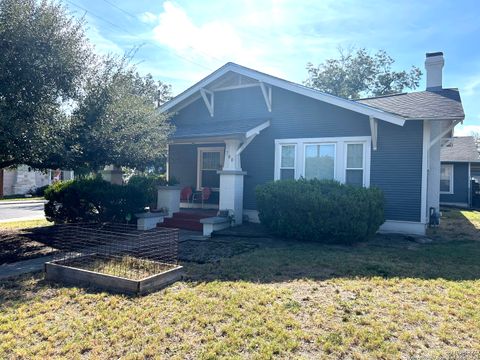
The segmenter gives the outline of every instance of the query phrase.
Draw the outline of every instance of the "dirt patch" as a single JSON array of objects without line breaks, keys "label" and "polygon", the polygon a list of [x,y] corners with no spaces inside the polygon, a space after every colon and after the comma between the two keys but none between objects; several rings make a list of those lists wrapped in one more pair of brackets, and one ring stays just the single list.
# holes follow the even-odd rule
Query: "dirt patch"
[{"label": "dirt patch", "polygon": [[0,229],[0,264],[10,263],[35,258],[53,253],[56,249],[49,247],[45,242],[41,241],[41,237],[35,238],[30,231],[26,230],[12,229],[14,230],[4,230]]}]

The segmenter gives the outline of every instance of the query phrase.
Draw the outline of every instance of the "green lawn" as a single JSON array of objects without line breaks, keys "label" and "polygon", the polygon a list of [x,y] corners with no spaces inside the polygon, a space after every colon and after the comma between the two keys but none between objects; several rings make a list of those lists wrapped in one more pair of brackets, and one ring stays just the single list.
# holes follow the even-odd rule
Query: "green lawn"
[{"label": "green lawn", "polygon": [[4,222],[0,223],[0,231],[2,230],[23,229],[28,229],[43,226],[47,226],[53,224],[45,219],[39,219],[37,220],[20,220]]},{"label": "green lawn", "polygon": [[441,227],[430,232],[432,243],[419,243],[402,236],[380,236],[368,243],[350,247],[291,242],[272,239],[221,238],[207,244],[210,251],[230,255],[197,262],[183,262],[187,275],[185,281],[179,282],[162,291],[143,297],[130,297],[97,292],[93,289],[66,287],[44,283],[41,275],[25,276],[3,283],[0,288],[0,358],[80,358],[99,359],[190,358],[213,359],[222,358],[391,359],[478,359],[480,353],[480,212],[445,211]]}]

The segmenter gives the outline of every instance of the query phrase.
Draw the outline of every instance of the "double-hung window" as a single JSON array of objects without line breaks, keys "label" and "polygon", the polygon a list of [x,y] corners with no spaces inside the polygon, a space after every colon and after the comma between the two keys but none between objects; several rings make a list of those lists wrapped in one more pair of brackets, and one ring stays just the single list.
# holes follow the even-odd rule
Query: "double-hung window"
[{"label": "double-hung window", "polygon": [[446,194],[453,194],[453,164],[442,164],[441,166],[440,181],[440,192]]},{"label": "double-hung window", "polygon": [[296,152],[296,144],[286,144],[280,146],[281,155],[280,162],[280,179],[283,180],[291,179],[295,179],[295,174]]},{"label": "double-hung window", "polygon": [[346,155],[345,178],[345,183],[351,185],[364,186],[364,143],[346,143]]}]

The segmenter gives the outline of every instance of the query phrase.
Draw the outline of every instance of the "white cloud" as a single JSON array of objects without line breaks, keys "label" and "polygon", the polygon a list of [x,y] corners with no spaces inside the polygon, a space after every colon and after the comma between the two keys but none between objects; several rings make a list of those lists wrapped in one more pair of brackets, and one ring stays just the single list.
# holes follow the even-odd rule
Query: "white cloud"
[{"label": "white cloud", "polygon": [[472,96],[477,94],[480,90],[480,76],[475,76],[470,79],[462,89],[462,95],[467,96]]},{"label": "white cloud", "polygon": [[141,21],[145,23],[155,23],[158,19],[157,15],[154,14],[150,12],[144,12],[138,16],[140,20]]},{"label": "white cloud", "polygon": [[267,54],[268,49],[253,41],[246,41],[242,33],[231,22],[222,20],[214,20],[196,24],[182,7],[167,0],[163,5],[164,11],[158,15],[158,24],[153,30],[154,40],[180,55],[202,63],[213,69],[224,64],[225,62],[232,61],[280,76],[284,75],[276,69],[265,65],[266,62],[262,61]]},{"label": "white cloud", "polygon": [[87,36],[94,45],[96,51],[102,54],[112,54],[110,53],[119,54],[123,54],[124,52],[121,47],[112,41],[104,37],[96,27],[91,24],[87,30]]},{"label": "white cloud", "polygon": [[473,132],[474,133],[479,133],[480,135],[480,125],[460,125],[455,128],[454,133],[455,136],[471,136]]}]

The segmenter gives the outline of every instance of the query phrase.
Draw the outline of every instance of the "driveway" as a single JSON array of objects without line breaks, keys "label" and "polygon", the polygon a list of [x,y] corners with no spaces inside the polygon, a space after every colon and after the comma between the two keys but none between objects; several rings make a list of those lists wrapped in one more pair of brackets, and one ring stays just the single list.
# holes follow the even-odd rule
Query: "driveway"
[{"label": "driveway", "polygon": [[41,200],[35,201],[9,201],[4,203],[0,201],[0,222],[28,220],[44,219],[44,205],[45,201]]}]

